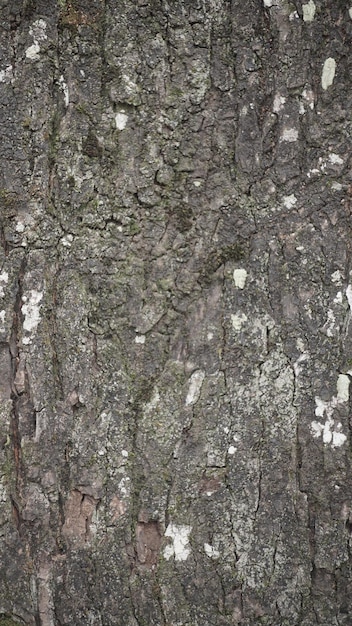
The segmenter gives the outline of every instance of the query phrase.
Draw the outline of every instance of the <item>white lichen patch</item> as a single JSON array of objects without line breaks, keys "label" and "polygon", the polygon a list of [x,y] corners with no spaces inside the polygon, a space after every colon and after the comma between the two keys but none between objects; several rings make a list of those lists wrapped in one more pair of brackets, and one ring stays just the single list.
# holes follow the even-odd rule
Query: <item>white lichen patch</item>
[{"label": "white lichen patch", "polygon": [[281,143],[282,142],[294,142],[298,140],[298,130],[294,128],[284,128],[280,138]]},{"label": "white lichen patch", "polygon": [[0,297],[2,297],[5,295],[4,292],[4,287],[8,282],[8,272],[6,271],[2,271],[0,274]]},{"label": "white lichen patch", "polygon": [[135,339],[135,343],[144,345],[143,344],[145,343],[146,337],[145,335],[136,335]]},{"label": "white lichen patch", "polygon": [[10,81],[13,77],[13,69],[12,65],[10,65],[5,68],[6,69],[0,70],[0,83]]},{"label": "white lichen patch", "polygon": [[68,234],[61,238],[61,244],[66,247],[71,247],[73,239],[73,235],[72,234]]},{"label": "white lichen patch", "polygon": [[349,377],[344,374],[340,374],[337,381],[337,395],[332,397],[331,401],[324,401],[319,397],[315,397],[316,408],[315,413],[315,417],[325,418],[325,422],[321,422],[317,420],[311,421],[311,432],[314,438],[322,437],[324,445],[329,445],[333,448],[342,446],[346,442],[347,437],[342,431],[342,426],[341,422],[335,422],[333,415],[334,411],[338,405],[347,403],[349,399]]},{"label": "white lichen patch", "polygon": [[1,310],[0,313],[0,331],[3,332],[5,331],[4,324],[5,322],[6,312],[5,310]]},{"label": "white lichen patch", "polygon": [[290,194],[292,195],[286,196],[283,199],[283,203],[286,208],[289,209],[293,208],[296,203],[297,203],[297,199],[295,195],[294,194]]},{"label": "white lichen patch", "polygon": [[343,278],[341,272],[338,270],[337,270],[331,274],[331,278],[332,282],[338,285],[341,285],[342,283]]},{"label": "white lichen patch", "polygon": [[335,333],[334,331],[338,329],[335,328],[336,319],[334,313],[331,309],[328,309],[327,316],[327,320],[324,324],[323,329],[328,337],[333,337]]},{"label": "white lichen patch", "polygon": [[314,92],[309,88],[304,88],[301,95],[307,103],[310,109],[313,110],[314,108],[315,101]]},{"label": "white lichen patch", "polygon": [[189,387],[185,402],[186,405],[192,405],[196,403],[200,397],[201,389],[205,375],[204,371],[198,370],[191,375],[189,383]]},{"label": "white lichen patch", "polygon": [[348,376],[344,374],[340,374],[338,377],[337,384],[337,399],[339,403],[349,402],[349,389],[350,381],[349,376]]},{"label": "white lichen patch", "polygon": [[337,165],[341,165],[343,164],[343,160],[339,155],[335,153],[331,153],[330,155],[329,153],[329,160],[331,164]]},{"label": "white lichen patch", "polygon": [[346,296],[350,310],[351,314],[352,312],[352,286],[349,284],[346,289]]},{"label": "white lichen patch", "polygon": [[[43,293],[34,289],[30,291],[28,296],[23,296],[22,298],[23,304],[21,310],[24,318],[23,325],[23,329],[29,333],[33,333],[36,329],[40,321],[40,303],[43,297]],[[31,337],[23,337],[23,343],[27,344],[31,343]]]},{"label": "white lichen patch", "polygon": [[352,20],[352,7],[350,7],[348,11],[350,19]]},{"label": "white lichen patch", "polygon": [[124,458],[128,458],[129,454],[128,451],[123,449],[121,453]]},{"label": "white lichen patch", "polygon": [[37,60],[41,57],[39,55],[40,51],[40,47],[38,43],[36,41],[35,43],[27,48],[25,53],[27,58],[31,60]]},{"label": "white lichen patch", "polygon": [[29,30],[29,34],[33,37],[33,45],[28,47],[25,53],[27,58],[33,60],[39,60],[40,47],[39,42],[43,41],[47,39],[46,31],[47,25],[43,19],[39,19],[34,22],[31,26]]},{"label": "white lichen patch", "polygon": [[206,554],[209,558],[219,558],[220,556],[220,552],[215,548],[209,544],[208,543],[204,543],[204,550]]},{"label": "white lichen patch", "polygon": [[234,455],[237,450],[238,449],[234,446],[232,445],[230,446],[229,446],[228,450],[228,454],[230,455]]},{"label": "white lichen patch", "polygon": [[276,94],[274,98],[273,107],[273,112],[276,113],[280,112],[280,111],[283,107],[286,101],[286,98],[283,96],[279,94]]},{"label": "white lichen patch", "polygon": [[248,319],[245,313],[240,312],[240,313],[235,314],[231,314],[231,321],[233,329],[238,333],[241,329],[243,325]]},{"label": "white lichen patch", "polygon": [[343,302],[343,295],[341,291],[338,291],[333,301],[336,304],[342,304]]},{"label": "white lichen patch", "polygon": [[244,289],[246,281],[248,275],[246,270],[242,268],[238,268],[240,269],[235,269],[233,273],[233,279],[235,283],[235,286],[240,289]]},{"label": "white lichen patch", "polygon": [[189,541],[189,536],[191,532],[191,527],[187,525],[177,525],[170,522],[165,532],[165,537],[171,538],[172,544],[165,547],[164,552],[164,558],[168,560],[172,557],[174,557],[176,561],[186,561],[191,552]]},{"label": "white lichen patch", "polygon": [[68,107],[69,103],[69,93],[68,86],[64,79],[64,78],[62,74],[59,78],[59,85],[64,95],[65,106]]},{"label": "white lichen patch", "polygon": [[117,129],[120,130],[124,130],[126,127],[128,120],[128,116],[124,111],[124,110],[119,111],[121,112],[116,113],[115,118],[115,124]]},{"label": "white lichen patch", "polygon": [[310,1],[306,4],[302,4],[303,16],[303,20],[306,22],[312,22],[314,19],[316,8],[315,4],[312,0],[308,0]]},{"label": "white lichen patch", "polygon": [[326,90],[332,85],[334,80],[336,68],[336,62],[334,58],[330,57],[325,60],[323,67],[321,81],[322,89]]}]

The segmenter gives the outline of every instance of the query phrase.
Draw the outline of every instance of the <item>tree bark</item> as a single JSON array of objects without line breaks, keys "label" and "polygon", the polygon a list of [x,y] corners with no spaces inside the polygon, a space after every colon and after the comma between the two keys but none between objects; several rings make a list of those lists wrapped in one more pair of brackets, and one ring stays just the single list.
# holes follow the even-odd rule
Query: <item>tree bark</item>
[{"label": "tree bark", "polygon": [[316,626],[349,626],[352,613],[351,558],[352,503],[350,380],[352,375],[351,160],[351,57],[352,11],[347,2],[263,0],[0,0],[1,239],[0,306],[0,529],[0,626],[17,622],[33,626]]}]

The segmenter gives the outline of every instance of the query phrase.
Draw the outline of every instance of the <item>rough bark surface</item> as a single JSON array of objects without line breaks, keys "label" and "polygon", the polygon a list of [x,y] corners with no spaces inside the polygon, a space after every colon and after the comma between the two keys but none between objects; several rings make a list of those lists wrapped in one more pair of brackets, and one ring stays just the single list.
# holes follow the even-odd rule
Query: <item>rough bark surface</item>
[{"label": "rough bark surface", "polygon": [[349,384],[352,373],[351,161],[351,57],[352,11],[345,1],[221,0],[0,0],[1,239],[0,262],[0,433],[0,625],[22,623],[32,626],[253,626],[347,626],[351,624],[352,436]]}]

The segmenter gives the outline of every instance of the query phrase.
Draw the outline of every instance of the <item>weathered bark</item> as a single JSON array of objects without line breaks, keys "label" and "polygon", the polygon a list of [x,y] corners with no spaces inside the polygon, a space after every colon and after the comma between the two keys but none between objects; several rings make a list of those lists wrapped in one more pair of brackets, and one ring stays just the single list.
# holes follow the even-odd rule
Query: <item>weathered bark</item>
[{"label": "weathered bark", "polygon": [[1,229],[0,328],[1,464],[0,625],[17,620],[32,626],[210,626],[251,625],[327,626],[351,624],[352,604],[350,534],[352,527],[351,429],[349,383],[352,373],[351,312],[352,308],[351,227],[351,8],[343,1],[227,0],[0,0]]}]

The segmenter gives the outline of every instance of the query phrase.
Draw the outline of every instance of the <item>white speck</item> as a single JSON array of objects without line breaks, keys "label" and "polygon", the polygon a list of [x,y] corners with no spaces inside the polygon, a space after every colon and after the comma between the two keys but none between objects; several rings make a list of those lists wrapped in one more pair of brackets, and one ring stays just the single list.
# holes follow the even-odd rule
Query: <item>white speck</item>
[{"label": "white speck", "polygon": [[8,273],[7,271],[3,271],[0,275],[0,297],[2,297],[5,295],[4,290],[4,285],[2,284],[6,284],[8,281]]},{"label": "white speck", "polygon": [[337,382],[337,399],[339,403],[348,402],[349,398],[349,390],[350,380],[348,376],[344,374],[340,374],[338,377]]},{"label": "white speck", "polygon": [[34,44],[27,48],[26,52],[25,53],[27,58],[32,60],[36,60],[40,58],[39,56],[40,48],[39,44],[36,41]]},{"label": "white speck", "polygon": [[[346,435],[345,435],[341,432],[335,431],[333,432],[332,441],[332,446],[335,447],[340,447],[344,444],[347,439]],[[342,427],[343,426],[339,423],[336,428]]]},{"label": "white speck", "polygon": [[130,491],[130,486],[129,481],[130,481],[129,477],[123,477],[120,481],[118,485],[118,487],[119,491],[122,496],[128,496]]},{"label": "white speck", "polygon": [[200,396],[201,389],[205,375],[205,373],[201,370],[196,370],[191,376],[189,383],[189,387],[185,403],[187,405],[191,405],[195,404],[198,400]]},{"label": "white speck", "polygon": [[349,16],[352,21],[352,7],[350,7],[348,13],[349,11]]},{"label": "white speck", "polygon": [[332,164],[342,165],[343,164],[343,160],[338,154],[332,153],[330,154],[329,155],[329,159]]},{"label": "white speck", "polygon": [[127,450],[122,450],[122,453],[121,453],[124,458],[127,458],[128,456],[129,455]]},{"label": "white speck", "polygon": [[289,19],[290,21],[294,21],[295,19],[299,19],[299,15],[297,11],[293,11],[293,12],[289,14]]},{"label": "white speck", "polygon": [[334,181],[331,186],[331,189],[338,191],[341,191],[343,189],[343,185],[342,184],[335,181]]},{"label": "white speck", "polygon": [[238,332],[241,330],[242,326],[247,320],[247,316],[243,313],[238,313],[240,314],[231,314],[231,321],[233,329]]},{"label": "white speck", "polygon": [[289,142],[294,142],[298,140],[298,130],[293,128],[284,128],[283,132],[280,138],[281,143],[282,142],[284,141]]},{"label": "white speck", "polygon": [[242,268],[240,269],[235,269],[233,273],[233,277],[235,284],[236,288],[243,289],[245,286],[246,280],[248,275],[246,270]]},{"label": "white speck", "polygon": [[59,79],[59,83],[60,87],[63,92],[64,96],[65,106],[68,107],[69,103],[69,92],[67,84],[65,81],[63,76],[61,75]]},{"label": "white speck", "polygon": [[306,22],[312,22],[314,19],[316,8],[315,4],[312,0],[308,0],[310,1],[306,4],[302,4],[303,14],[303,20]]},{"label": "white speck", "polygon": [[334,303],[338,304],[342,304],[343,300],[343,295],[341,291],[339,291],[336,295],[336,296],[333,301]]},{"label": "white speck", "polygon": [[0,70],[0,82],[6,82],[7,80],[11,80],[13,77],[13,71],[12,65],[8,65],[4,70]]},{"label": "white speck", "polygon": [[4,325],[5,320],[6,312],[5,310],[1,310],[0,313],[1,328],[0,329],[3,332],[5,330]]},{"label": "white speck", "polygon": [[202,182],[198,180],[194,180],[196,181],[193,181],[193,185],[198,188],[199,187],[201,186]]},{"label": "white speck", "polygon": [[172,545],[166,546],[164,550],[164,556],[168,561],[173,555],[176,561],[185,561],[190,554],[189,537],[191,531],[191,527],[186,525],[178,525],[170,523],[167,528],[165,533],[165,537],[170,537],[172,541]]},{"label": "white speck", "polygon": [[231,445],[228,449],[228,454],[232,455],[235,454],[236,450],[237,450],[237,448]]},{"label": "white speck", "polygon": [[299,104],[299,114],[301,115],[305,114],[306,111],[303,103],[301,101]]},{"label": "white speck", "polygon": [[[28,299],[26,296],[22,299],[25,303],[22,306],[21,310],[24,317],[23,325],[23,329],[28,332],[34,331],[37,327],[39,323],[40,319],[40,303],[43,297],[43,293],[36,290],[31,290]],[[30,343],[30,339],[28,337],[24,343]]]},{"label": "white speck", "polygon": [[224,427],[223,430],[225,434],[228,434],[229,432],[229,428],[228,427]]},{"label": "white speck", "polygon": [[323,67],[321,81],[322,87],[325,91],[329,86],[331,86],[334,80],[336,68],[336,63],[334,58],[330,57],[325,60]]},{"label": "white speck", "polygon": [[276,113],[278,113],[283,107],[286,101],[286,99],[285,97],[280,95],[281,94],[276,94],[274,98],[273,107],[273,111]]},{"label": "white speck", "polygon": [[314,438],[318,438],[322,436],[324,445],[330,444],[333,448],[342,446],[348,438],[342,433],[342,425],[339,421],[336,425],[333,416],[334,409],[340,404],[348,401],[348,392],[349,380],[346,375],[339,375],[337,383],[337,396],[333,396],[331,400],[327,402],[322,400],[318,397],[315,397],[316,406],[315,415],[318,417],[324,418],[324,414],[326,415],[325,424],[314,420],[311,423],[311,431]]},{"label": "white speck", "polygon": [[314,438],[319,438],[321,435],[323,431],[323,426],[320,422],[314,421],[312,421],[311,424],[311,429],[313,437]]},{"label": "white speck", "polygon": [[209,558],[219,558],[220,554],[219,551],[209,544],[205,543],[204,546],[204,550],[206,554]]},{"label": "white speck", "polygon": [[146,336],[144,335],[136,335],[135,339],[135,343],[140,344],[144,344],[146,339]]},{"label": "white speck", "polygon": [[15,227],[16,232],[23,233],[25,229],[25,225],[21,222],[17,222],[17,223]]},{"label": "white speck", "polygon": [[34,41],[43,41],[47,39],[46,30],[47,26],[46,22],[42,19],[37,19],[31,26],[29,30],[30,35],[33,37]]},{"label": "white speck", "polygon": [[347,298],[350,310],[352,313],[352,286],[349,284],[346,289],[346,298]]},{"label": "white speck", "polygon": [[306,101],[311,109],[312,111],[314,108],[314,93],[311,89],[307,88],[305,88],[302,92],[302,96]]},{"label": "white speck", "polygon": [[293,194],[284,197],[283,200],[284,205],[287,209],[291,209],[297,203],[297,199],[295,195]]},{"label": "white speck", "polygon": [[333,283],[340,285],[342,284],[342,276],[340,271],[338,270],[337,270],[331,274],[331,279]]},{"label": "white speck", "polygon": [[100,456],[104,456],[106,454],[106,450],[105,448],[101,448],[103,449],[98,450],[98,455]]},{"label": "white speck", "polygon": [[209,331],[207,334],[207,339],[208,341],[212,340],[214,336],[213,332]]},{"label": "white speck", "polygon": [[61,240],[61,244],[66,247],[71,247],[71,246],[73,239],[73,235],[71,234],[66,234]]},{"label": "white speck", "polygon": [[265,7],[271,7],[275,4],[274,0],[263,0],[263,3]]},{"label": "white speck", "polygon": [[331,309],[328,309],[327,317],[327,321],[325,323],[323,328],[325,329],[326,334],[329,338],[334,336],[334,332],[336,319],[334,313]]},{"label": "white speck", "polygon": [[127,115],[122,111],[115,115],[115,121],[116,127],[118,130],[122,130],[126,127],[128,119],[128,115]]}]

